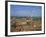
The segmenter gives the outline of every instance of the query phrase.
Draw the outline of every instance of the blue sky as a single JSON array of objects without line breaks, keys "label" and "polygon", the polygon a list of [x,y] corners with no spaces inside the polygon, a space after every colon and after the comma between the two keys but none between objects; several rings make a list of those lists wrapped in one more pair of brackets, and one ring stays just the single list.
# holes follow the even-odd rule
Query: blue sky
[{"label": "blue sky", "polygon": [[11,5],[10,8],[10,15],[13,16],[41,16],[42,12],[42,7],[40,6],[32,6],[20,5]]}]

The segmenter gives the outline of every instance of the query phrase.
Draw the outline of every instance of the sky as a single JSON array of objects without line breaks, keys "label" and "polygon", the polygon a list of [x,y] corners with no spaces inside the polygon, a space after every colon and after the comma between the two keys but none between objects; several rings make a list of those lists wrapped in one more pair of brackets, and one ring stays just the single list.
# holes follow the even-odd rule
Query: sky
[{"label": "sky", "polygon": [[30,6],[26,5],[28,6],[24,5],[10,5],[10,15],[13,16],[33,16],[31,17],[36,16],[41,16],[42,14],[42,7],[40,6]]}]

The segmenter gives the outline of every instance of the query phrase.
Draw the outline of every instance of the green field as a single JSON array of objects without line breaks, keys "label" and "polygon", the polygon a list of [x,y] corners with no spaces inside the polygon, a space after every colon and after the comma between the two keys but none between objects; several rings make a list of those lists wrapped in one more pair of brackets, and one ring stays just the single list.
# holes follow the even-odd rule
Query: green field
[{"label": "green field", "polygon": [[[13,18],[17,19],[26,18],[28,17],[16,16],[11,16],[11,20]],[[42,19],[39,15],[38,17],[34,16],[30,18],[32,18],[32,20],[42,20]]]}]

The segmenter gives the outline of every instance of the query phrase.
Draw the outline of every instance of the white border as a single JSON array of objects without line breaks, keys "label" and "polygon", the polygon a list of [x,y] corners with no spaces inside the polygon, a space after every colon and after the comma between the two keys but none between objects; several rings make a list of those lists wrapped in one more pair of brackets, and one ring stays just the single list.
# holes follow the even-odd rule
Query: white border
[{"label": "white border", "polygon": [[[44,33],[44,4],[36,4],[28,3],[24,3],[12,2],[8,2],[8,35],[13,35],[24,34],[31,34],[40,33]],[[23,32],[10,32],[10,7],[11,3],[13,5],[25,5],[32,6],[30,5],[37,6],[42,6],[42,31],[35,31]]]}]

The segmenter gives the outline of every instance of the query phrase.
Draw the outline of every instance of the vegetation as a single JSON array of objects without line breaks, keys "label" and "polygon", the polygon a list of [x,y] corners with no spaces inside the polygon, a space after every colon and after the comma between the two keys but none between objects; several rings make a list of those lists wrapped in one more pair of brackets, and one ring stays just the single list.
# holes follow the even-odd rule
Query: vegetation
[{"label": "vegetation", "polygon": [[[20,32],[20,31],[40,31],[41,30],[41,20],[42,18],[41,17],[31,17],[31,18],[30,17],[24,16],[23,17],[21,16],[20,18],[19,16],[11,16],[11,20],[12,20],[12,22],[11,22],[11,32]],[[23,19],[21,18],[25,18],[26,20]],[[15,19],[13,19],[14,17]],[[16,19],[18,19],[17,21]],[[28,19],[27,19],[28,18]],[[30,18],[30,19],[29,18]],[[12,20],[13,19],[13,20]],[[14,21],[13,21],[14,20]]]}]

